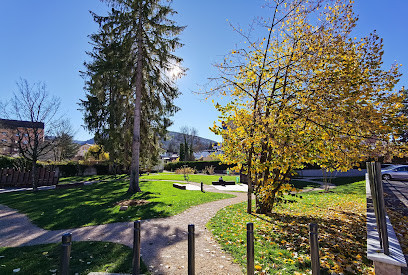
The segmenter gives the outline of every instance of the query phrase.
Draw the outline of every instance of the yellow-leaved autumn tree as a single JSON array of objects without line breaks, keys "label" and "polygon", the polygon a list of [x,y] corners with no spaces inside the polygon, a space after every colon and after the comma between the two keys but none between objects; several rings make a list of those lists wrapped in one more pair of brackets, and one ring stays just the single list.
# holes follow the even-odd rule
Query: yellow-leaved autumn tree
[{"label": "yellow-leaved autumn tree", "polygon": [[248,203],[248,213],[251,213],[251,192],[256,196],[257,213],[271,212],[274,204],[286,193],[293,190],[289,180],[295,169],[301,169],[307,164],[316,164],[328,170],[347,170],[362,161],[388,154],[399,154],[403,152],[397,140],[399,126],[407,121],[406,116],[397,115],[402,106],[402,93],[393,91],[400,77],[397,64],[386,71],[382,69],[382,40],[374,33],[360,39],[350,36],[358,18],[353,14],[353,0],[274,0],[273,16],[270,20],[261,22],[267,34],[265,38],[253,43],[250,37],[241,32],[248,46],[231,52],[219,66],[221,73],[211,93],[226,96],[229,102],[225,105],[216,104],[216,108],[221,112],[220,119],[224,126],[214,124],[213,131],[223,137],[223,154],[220,159],[227,164],[236,164],[236,169],[244,171],[249,180]]}]

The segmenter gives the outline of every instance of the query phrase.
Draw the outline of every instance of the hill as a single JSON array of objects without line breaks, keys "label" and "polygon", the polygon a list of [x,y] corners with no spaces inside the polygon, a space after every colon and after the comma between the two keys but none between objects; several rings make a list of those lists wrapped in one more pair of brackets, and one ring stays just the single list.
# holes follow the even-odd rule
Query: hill
[{"label": "hill", "polygon": [[[161,141],[163,145],[163,149],[164,149],[168,152],[178,152],[179,150],[179,144],[184,142],[183,134],[178,132],[169,131],[167,135],[169,137],[164,140]],[[194,139],[194,151],[200,151],[211,148],[210,146],[213,144],[217,144],[217,142],[209,139],[196,136]],[[93,144],[95,143],[93,138],[85,141],[75,140],[74,141],[74,142],[81,145],[88,144]]]},{"label": "hill", "polygon": [[[162,140],[163,148],[164,149],[168,152],[178,152],[179,150],[180,143],[184,143],[184,138],[182,133],[170,131],[168,133],[168,137],[166,140]],[[197,136],[195,137],[194,138],[194,151],[201,151],[207,149],[211,149],[211,145],[213,144],[217,144],[217,142],[209,139]]]},{"label": "hill", "polygon": [[91,139],[84,141],[74,140],[74,142],[80,145],[89,144],[95,144],[93,137],[92,139]]}]

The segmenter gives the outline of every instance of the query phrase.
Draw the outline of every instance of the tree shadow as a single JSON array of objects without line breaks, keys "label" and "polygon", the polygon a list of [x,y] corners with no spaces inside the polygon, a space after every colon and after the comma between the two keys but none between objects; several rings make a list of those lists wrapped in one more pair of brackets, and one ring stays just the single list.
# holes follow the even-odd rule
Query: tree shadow
[{"label": "tree shadow", "polygon": [[[127,193],[127,183],[119,180],[109,180],[111,181],[97,183],[79,188],[69,189],[57,189],[38,192],[19,192],[4,194],[0,194],[0,203],[7,205],[22,212],[27,214],[33,223],[48,230],[75,228],[95,224],[104,224],[108,223],[129,221],[131,219],[147,219],[161,217],[166,217],[172,214],[167,209],[173,205],[170,203],[165,203],[151,200],[161,197],[159,193],[149,191],[133,194]],[[129,199],[136,200],[145,200],[150,202],[143,205],[130,207],[125,211],[119,211],[118,202]],[[148,186],[151,182],[144,182],[144,186]]]},{"label": "tree shadow", "polygon": [[[256,217],[270,224],[270,227],[261,227],[257,229],[257,236],[270,236],[272,241],[274,236],[278,236],[279,240],[286,240],[282,243],[278,243],[280,248],[292,251],[299,253],[310,254],[309,235],[309,223],[319,224],[318,234],[320,253],[321,256],[331,255],[330,261],[344,267],[345,260],[352,261],[360,261],[356,258],[359,254],[364,264],[371,265],[371,261],[366,258],[366,244],[367,240],[366,227],[366,217],[355,213],[345,212],[342,218],[332,217],[323,217],[303,215],[294,215],[283,213],[274,213],[267,215],[252,214]],[[329,270],[322,269],[323,274]]]}]

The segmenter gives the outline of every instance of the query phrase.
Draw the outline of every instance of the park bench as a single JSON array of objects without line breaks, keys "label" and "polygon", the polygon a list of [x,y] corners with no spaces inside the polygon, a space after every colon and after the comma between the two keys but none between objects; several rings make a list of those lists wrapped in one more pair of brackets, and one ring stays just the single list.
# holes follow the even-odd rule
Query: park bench
[{"label": "park bench", "polygon": [[224,181],[222,177],[220,177],[218,181],[216,181],[212,182],[212,185],[219,185],[223,186],[228,185],[235,185],[235,181]]}]

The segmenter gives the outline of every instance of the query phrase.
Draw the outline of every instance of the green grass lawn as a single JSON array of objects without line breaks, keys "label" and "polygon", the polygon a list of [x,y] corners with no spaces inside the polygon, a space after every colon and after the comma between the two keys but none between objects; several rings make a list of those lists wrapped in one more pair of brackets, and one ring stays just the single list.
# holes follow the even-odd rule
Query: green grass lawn
[{"label": "green grass lawn", "polygon": [[[71,250],[70,269],[70,274],[87,274],[91,272],[131,273],[132,273],[132,249],[123,245],[105,242],[73,242]],[[57,244],[49,244],[12,248],[0,247],[0,274],[55,274],[59,273],[59,268],[61,248],[61,243]],[[142,263],[142,274],[147,272],[146,266]],[[20,270],[14,273],[13,270]]]},{"label": "green grass lawn", "polygon": [[[141,178],[144,179],[151,179],[166,180],[170,180],[185,181],[184,176],[183,174],[165,173],[160,173],[158,174],[146,175]],[[190,174],[189,177],[189,181],[191,182],[195,182],[199,183],[202,182],[207,185],[211,185],[213,181],[218,181],[220,177],[220,175],[212,175],[194,174]],[[222,175],[223,180],[226,181],[232,181],[236,182],[237,177],[238,177],[239,180],[239,176],[235,176]]]},{"label": "green grass lawn", "polygon": [[[61,177],[59,180],[59,184],[63,184],[80,182],[91,181],[97,181],[110,180],[115,176],[107,175],[93,175],[91,176],[81,176],[65,177]],[[121,174],[123,175],[117,175],[116,178],[119,178],[117,179],[128,177],[128,175],[127,175]]]},{"label": "green grass lawn", "polygon": [[212,231],[216,238],[223,248],[231,253],[236,261],[244,268],[246,264],[246,222],[253,222],[255,234],[255,263],[258,274],[303,274],[307,274],[311,270],[309,246],[309,223],[315,223],[319,224],[319,239],[322,274],[366,274],[373,271],[373,265],[366,257],[366,203],[364,182],[358,182],[338,187],[328,193],[310,192],[301,194],[302,198],[292,198],[296,202],[283,204],[276,207],[274,213],[270,215],[264,215],[256,214],[250,215],[246,213],[246,202],[224,208],[209,222],[208,226]]},{"label": "green grass lawn", "polygon": [[337,186],[346,185],[348,185],[352,183],[360,181],[364,181],[365,180],[365,176],[359,176],[357,177],[337,177],[332,179],[331,182],[332,183]]},{"label": "green grass lawn", "polygon": [[[110,181],[106,179],[102,182],[79,188],[67,189],[61,189],[33,192],[17,192],[0,194],[0,203],[8,206],[28,215],[32,222],[40,227],[50,230],[73,228],[85,226],[136,220],[171,216],[179,213],[187,209],[191,206],[226,198],[233,197],[233,195],[217,193],[181,190],[173,187],[171,182],[157,181],[141,181],[140,186],[143,192],[132,195],[127,193],[128,181],[123,179],[114,180],[112,176]],[[127,211],[119,211],[120,206],[116,205],[119,201],[130,200],[148,200],[147,204],[129,207]]]}]

